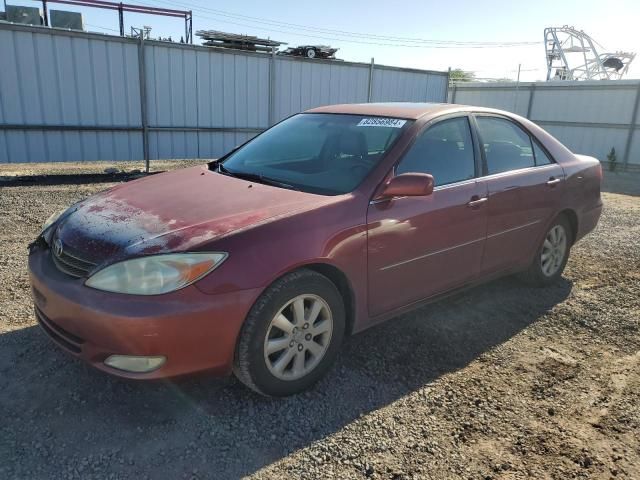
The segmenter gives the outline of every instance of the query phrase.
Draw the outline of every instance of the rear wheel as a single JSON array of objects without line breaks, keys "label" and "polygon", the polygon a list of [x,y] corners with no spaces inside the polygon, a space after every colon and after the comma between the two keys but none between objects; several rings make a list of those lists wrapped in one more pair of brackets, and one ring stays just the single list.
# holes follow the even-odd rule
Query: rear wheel
[{"label": "rear wheel", "polygon": [[316,57],[316,50],[313,48],[308,48],[305,53],[307,58],[308,58],[312,59]]},{"label": "rear wheel", "polygon": [[565,215],[560,215],[550,226],[542,242],[537,251],[536,255],[532,264],[527,271],[523,272],[522,277],[527,283],[537,286],[544,286],[549,285],[555,282],[560,278],[568,260],[569,255],[573,240],[573,233],[570,225]]},{"label": "rear wheel", "polygon": [[311,270],[303,269],[284,276],[268,288],[257,301],[248,316],[241,332],[234,360],[234,373],[245,385],[264,395],[283,396],[294,394],[309,388],[327,372],[337,355],[344,334],[345,318],[343,300],[334,284],[324,276]]}]

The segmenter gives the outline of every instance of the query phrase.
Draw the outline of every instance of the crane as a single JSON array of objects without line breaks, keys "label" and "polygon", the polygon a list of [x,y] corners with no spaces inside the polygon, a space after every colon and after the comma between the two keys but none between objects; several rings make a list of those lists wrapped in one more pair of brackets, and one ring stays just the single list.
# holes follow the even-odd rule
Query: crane
[{"label": "crane", "polygon": [[619,51],[612,53],[598,53],[595,40],[584,32],[565,25],[561,27],[549,27],[544,29],[545,46],[547,65],[547,80],[597,80],[620,79],[628,72],[629,65],[635,57],[635,53]]}]

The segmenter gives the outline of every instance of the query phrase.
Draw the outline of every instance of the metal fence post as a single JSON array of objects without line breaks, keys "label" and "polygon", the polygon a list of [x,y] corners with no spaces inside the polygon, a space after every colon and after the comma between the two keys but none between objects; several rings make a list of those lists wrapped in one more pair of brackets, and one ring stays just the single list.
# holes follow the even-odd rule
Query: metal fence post
[{"label": "metal fence post", "polygon": [[444,99],[444,103],[449,103],[449,93],[451,74],[451,67],[448,67],[447,76],[446,86]]},{"label": "metal fence post", "polygon": [[628,166],[630,154],[631,146],[632,146],[634,133],[636,129],[636,125],[638,121],[638,113],[640,105],[640,80],[637,86],[633,111],[628,131],[623,159],[624,170],[626,171]]},{"label": "metal fence post", "polygon": [[143,29],[140,30],[138,49],[139,89],[140,87],[140,105],[143,148],[143,154],[145,162],[145,170],[148,174],[150,169],[149,160],[149,140],[148,136],[149,132],[148,128],[147,109],[146,86],[144,39]]},{"label": "metal fence post", "polygon": [[531,118],[531,114],[536,87],[536,83],[532,83],[530,86],[528,103],[526,115],[526,118],[530,120]]},{"label": "metal fence post", "polygon": [[374,58],[372,57],[371,59],[369,71],[368,84],[367,102],[371,104],[372,98],[373,81],[374,67]]},{"label": "metal fence post", "polygon": [[513,113],[517,114],[518,100],[519,87],[520,83],[520,78],[521,64],[518,65],[517,77],[514,96],[514,102]]},{"label": "metal fence post", "polygon": [[275,69],[276,55],[276,51],[275,47],[272,47],[271,58],[270,56],[269,81],[269,96],[268,100],[269,118],[269,126],[275,125],[275,104],[276,76]]}]

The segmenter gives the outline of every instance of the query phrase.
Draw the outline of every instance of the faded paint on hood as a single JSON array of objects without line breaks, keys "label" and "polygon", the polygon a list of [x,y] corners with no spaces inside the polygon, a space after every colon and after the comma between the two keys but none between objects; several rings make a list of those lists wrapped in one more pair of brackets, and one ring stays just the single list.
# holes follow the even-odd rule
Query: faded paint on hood
[{"label": "faded paint on hood", "polygon": [[317,207],[335,201],[336,197],[327,197],[250,182],[209,171],[206,165],[151,176],[121,185],[88,198],[75,206],[75,211],[63,219],[57,229],[56,236],[72,250],[81,253],[84,258],[98,264],[111,260],[132,256],[193,250],[206,243],[235,231],[251,227],[274,218]]}]

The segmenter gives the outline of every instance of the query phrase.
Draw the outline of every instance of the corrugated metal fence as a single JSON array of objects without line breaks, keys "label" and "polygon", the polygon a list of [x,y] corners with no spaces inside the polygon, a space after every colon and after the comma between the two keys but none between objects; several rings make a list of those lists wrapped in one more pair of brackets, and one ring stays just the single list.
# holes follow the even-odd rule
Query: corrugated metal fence
[{"label": "corrugated metal fence", "polygon": [[615,148],[618,162],[637,168],[640,164],[640,120],[639,116],[640,80],[618,80],[613,81],[547,82],[523,83],[474,83],[456,84],[450,89],[449,99],[453,103],[490,107],[508,110],[528,118],[546,129],[574,152],[591,155],[604,162],[611,148]]},{"label": "corrugated metal fence", "polygon": [[291,58],[179,44],[149,41],[86,33],[0,23],[0,56],[3,65],[0,69],[0,163],[187,158],[215,158],[286,116],[318,105],[375,101],[447,101],[448,73],[397,68],[371,64]]}]

